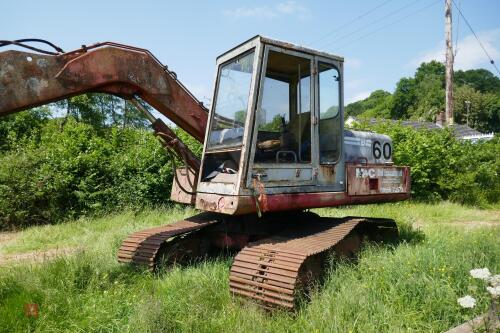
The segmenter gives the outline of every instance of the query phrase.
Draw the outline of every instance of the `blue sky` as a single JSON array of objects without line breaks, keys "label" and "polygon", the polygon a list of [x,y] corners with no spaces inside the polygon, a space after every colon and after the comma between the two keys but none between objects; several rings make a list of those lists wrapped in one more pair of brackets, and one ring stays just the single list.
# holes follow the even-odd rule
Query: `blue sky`
[{"label": "blue sky", "polygon": [[[146,1],[106,1],[18,0],[0,2],[0,39],[13,39],[36,37],[49,40],[68,50],[102,41],[114,41],[149,49],[165,64],[177,73],[182,82],[199,98],[205,102],[210,100],[213,83],[216,56],[257,34],[316,48],[346,57],[345,98],[350,102],[366,97],[374,89],[384,89],[392,92],[399,77],[412,75],[421,61],[442,58],[444,54],[444,0],[304,1]],[[500,0],[455,0],[494,60],[500,64]],[[453,11],[455,34],[458,30],[458,48],[455,68],[466,69],[482,67],[494,71],[462,19],[458,22],[458,11]]]}]

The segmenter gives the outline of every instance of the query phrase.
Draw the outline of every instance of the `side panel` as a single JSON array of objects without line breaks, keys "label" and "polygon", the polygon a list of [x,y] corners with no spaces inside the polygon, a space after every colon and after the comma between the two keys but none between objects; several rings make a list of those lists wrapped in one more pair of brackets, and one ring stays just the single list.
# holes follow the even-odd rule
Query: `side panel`
[{"label": "side panel", "polygon": [[[284,193],[268,194],[263,190],[253,196],[229,196],[198,193],[197,200],[198,208],[209,211],[219,212],[232,215],[255,213],[258,209],[262,212],[270,212],[296,210],[325,207],[334,207],[346,205],[390,202],[410,199],[410,167],[399,167],[379,165],[357,165],[347,165],[348,187],[348,192],[334,192],[330,191],[318,192]],[[376,188],[373,184],[377,184]]]},{"label": "side panel", "polygon": [[196,180],[196,176],[190,168],[182,167],[176,169],[176,177],[173,179],[170,199],[176,202],[190,204],[195,204],[195,196],[191,193],[195,193]]},{"label": "side panel", "polygon": [[347,164],[347,176],[348,188],[347,192],[349,196],[381,195],[403,193],[409,193],[409,167],[402,167],[379,165],[373,165]]}]

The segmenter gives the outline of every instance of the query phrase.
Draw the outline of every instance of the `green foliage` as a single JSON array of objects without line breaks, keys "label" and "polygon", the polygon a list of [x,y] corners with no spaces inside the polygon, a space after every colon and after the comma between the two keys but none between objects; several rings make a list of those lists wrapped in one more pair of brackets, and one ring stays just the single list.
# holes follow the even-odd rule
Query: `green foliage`
[{"label": "green foliage", "polygon": [[392,118],[397,119],[405,119],[409,118],[409,111],[413,104],[416,99],[416,87],[415,80],[411,78],[402,78],[398,83],[394,92],[393,99],[393,107],[391,113]]},{"label": "green foliage", "polygon": [[409,119],[428,120],[432,121],[438,113],[444,109],[444,73],[445,69],[443,65],[435,60],[430,62],[422,64],[416,71],[414,78],[403,78],[398,83],[393,98],[393,107],[391,111],[392,118],[399,119]]},{"label": "green foliage", "polygon": [[469,86],[482,93],[486,93],[489,92],[498,94],[500,91],[500,78],[499,78],[489,71],[485,69],[474,69],[465,71],[459,70],[454,73],[454,81],[458,86],[465,85]]},{"label": "green foliage", "polygon": [[126,101],[118,97],[106,94],[92,93],[88,93],[69,98],[55,103],[56,107],[65,112],[65,119],[72,118],[90,125],[96,128],[102,128],[114,126],[143,128],[147,128],[147,123],[141,113],[132,105]]},{"label": "green foliage", "polygon": [[50,114],[48,107],[34,108],[29,112],[24,112],[3,117],[0,117],[0,152],[11,149],[15,146],[20,144],[20,143],[31,139],[37,141],[40,135],[41,129],[48,121]]},{"label": "green foliage", "polygon": [[90,125],[77,122],[70,117],[62,128],[59,120],[53,120],[41,129],[40,137],[20,145],[16,149],[0,153],[0,229],[20,227],[33,224],[53,222],[83,214],[99,214],[126,207],[142,207],[167,203],[169,199],[170,186],[172,179],[172,166],[161,146],[151,132],[129,128],[121,129],[115,127],[99,131]]},{"label": "green foliage", "polygon": [[283,123],[286,115],[278,114],[273,117],[271,121],[267,123],[260,123],[259,126],[259,130],[263,131],[280,132],[282,127],[283,127]]},{"label": "green foliage", "polygon": [[[346,114],[352,116],[359,116],[363,118],[408,119],[423,121],[435,121],[437,115],[445,109],[445,66],[436,60],[428,63],[422,63],[417,69],[414,76],[400,79],[393,94],[380,90],[376,90],[367,99],[346,105]],[[474,70],[460,71],[455,72],[454,100],[455,112],[455,121],[460,124],[467,124],[467,114],[464,101],[470,101],[469,123],[471,127],[483,132],[500,132],[500,79],[487,70],[483,69]]]},{"label": "green foliage", "polygon": [[454,117],[458,123],[467,123],[472,127],[483,132],[500,132],[500,91],[496,95],[492,93],[483,93],[467,85],[463,85],[455,89],[454,96]]},{"label": "green foliage", "polygon": [[339,111],[339,107],[337,106],[330,106],[325,112],[321,112],[320,117],[320,119],[326,119],[333,118],[337,116]]},{"label": "green foliage", "polygon": [[246,110],[241,110],[236,112],[235,112],[234,116],[234,120],[237,122],[242,123],[244,124],[246,119]]},{"label": "green foliage", "polygon": [[346,108],[346,116],[358,116],[380,118],[390,118],[390,111],[392,107],[392,97],[390,93],[386,91],[382,90],[377,90],[372,92],[369,97],[363,100],[359,101],[349,104]]},{"label": "green foliage", "polygon": [[197,140],[190,135],[185,131],[180,128],[177,127],[173,129],[175,133],[184,144],[186,144],[189,149],[197,156],[201,159],[203,150],[203,145]]},{"label": "green foliage", "polygon": [[363,129],[369,129],[379,133],[387,134],[392,138],[394,146],[394,154],[393,158],[396,165],[406,165],[411,167],[412,187],[412,198],[419,200],[430,201],[448,199],[465,204],[482,206],[500,202],[500,179],[498,175],[500,171],[500,139],[496,137],[490,141],[474,143],[460,141],[455,138],[451,130],[432,131],[428,130],[418,130],[390,122],[382,122],[378,124],[370,126],[364,122],[358,126]]},{"label": "green foliage", "polygon": [[440,78],[441,86],[444,87],[445,85],[445,66],[440,62],[433,60],[427,63],[422,63],[417,69],[415,75],[415,79],[417,83],[422,82],[426,80],[430,77],[436,77]]}]

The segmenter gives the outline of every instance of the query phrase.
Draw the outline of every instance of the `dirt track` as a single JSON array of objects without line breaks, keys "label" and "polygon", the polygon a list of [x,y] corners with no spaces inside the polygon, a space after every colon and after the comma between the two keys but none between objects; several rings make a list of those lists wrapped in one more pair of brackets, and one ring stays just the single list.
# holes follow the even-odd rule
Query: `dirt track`
[{"label": "dirt track", "polygon": [[[23,262],[43,262],[49,260],[66,256],[73,254],[82,250],[81,248],[67,247],[63,247],[59,248],[54,248],[46,250],[40,251],[32,251],[19,253],[5,254],[0,253],[0,266],[4,266],[8,264],[18,263]],[[0,233],[0,249],[3,244],[11,241],[20,236],[20,233],[6,232],[4,233]]]},{"label": "dirt track", "polygon": [[24,262],[42,262],[66,256],[73,254],[82,250],[83,249],[75,248],[68,247],[66,248],[56,248],[50,249],[43,251],[31,251],[27,252],[4,255],[0,254],[0,267],[8,264]]}]

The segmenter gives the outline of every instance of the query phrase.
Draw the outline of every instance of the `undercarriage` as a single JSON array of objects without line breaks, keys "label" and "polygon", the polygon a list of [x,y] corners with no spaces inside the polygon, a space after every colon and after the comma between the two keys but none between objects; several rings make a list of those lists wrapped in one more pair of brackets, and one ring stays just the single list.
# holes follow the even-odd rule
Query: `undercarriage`
[{"label": "undercarriage", "polygon": [[251,299],[266,309],[281,308],[292,310],[296,307],[298,299],[315,283],[320,279],[329,255],[353,258],[365,240],[379,241],[397,237],[398,232],[395,220],[358,217],[346,217],[342,218],[322,217],[310,212],[288,212],[281,214],[269,214],[259,218],[255,215],[235,216],[204,212],[189,218],[163,226],[139,231],[132,234],[124,240],[118,251],[118,261],[125,263],[132,263],[154,271],[176,263],[186,263],[206,256],[210,251],[226,249],[239,250],[230,269],[229,283],[231,292],[236,295]]}]

